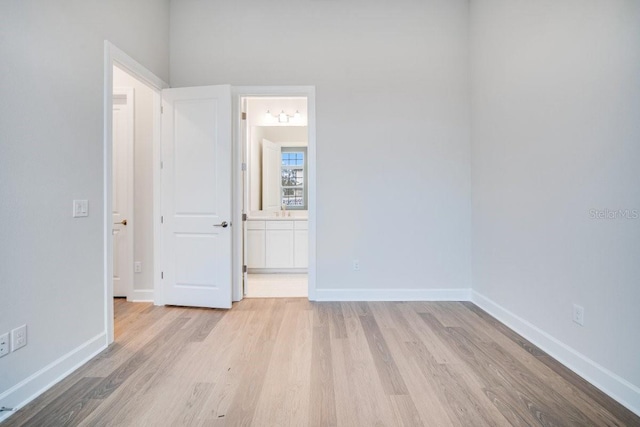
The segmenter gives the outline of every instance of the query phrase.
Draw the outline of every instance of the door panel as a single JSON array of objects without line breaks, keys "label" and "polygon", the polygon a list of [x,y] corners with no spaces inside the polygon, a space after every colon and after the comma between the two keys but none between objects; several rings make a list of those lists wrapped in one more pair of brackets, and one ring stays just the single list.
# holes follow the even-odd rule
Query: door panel
[{"label": "door panel", "polygon": [[174,135],[181,142],[174,147],[174,175],[176,188],[190,190],[177,192],[175,196],[174,208],[179,219],[189,221],[193,219],[193,215],[216,216],[218,201],[211,189],[217,189],[217,176],[219,172],[216,167],[218,144],[219,143],[216,130],[217,124],[215,120],[217,116],[218,103],[216,99],[194,100],[179,100],[175,102]]},{"label": "door panel", "polygon": [[199,87],[168,89],[163,91],[163,206],[163,250],[164,298],[166,304],[204,307],[231,308],[231,227],[215,226],[231,222],[231,103],[230,86]]},{"label": "door panel", "polygon": [[263,138],[262,143],[262,210],[269,211],[276,211],[281,209],[281,148],[280,144],[275,143]]},{"label": "door panel", "polygon": [[[114,91],[113,102],[113,129],[112,138],[113,144],[112,175],[113,183],[112,187],[113,251],[113,283],[114,297],[128,297],[133,287],[133,255],[131,227],[131,202],[130,197],[132,193],[129,188],[132,184],[130,174],[130,164],[133,153],[133,89],[121,89]],[[128,221],[128,226],[124,225],[122,221]]]}]

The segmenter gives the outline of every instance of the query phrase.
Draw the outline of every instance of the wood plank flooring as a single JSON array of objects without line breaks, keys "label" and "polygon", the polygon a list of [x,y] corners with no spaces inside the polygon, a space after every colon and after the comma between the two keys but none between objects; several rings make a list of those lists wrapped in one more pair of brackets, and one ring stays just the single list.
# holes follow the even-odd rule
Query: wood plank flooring
[{"label": "wood plank flooring", "polygon": [[304,299],[245,299],[228,311],[174,307],[161,307],[115,299],[116,343],[0,425],[8,426],[412,426],[640,426],[639,418],[471,303],[441,302],[378,302],[312,303]]}]

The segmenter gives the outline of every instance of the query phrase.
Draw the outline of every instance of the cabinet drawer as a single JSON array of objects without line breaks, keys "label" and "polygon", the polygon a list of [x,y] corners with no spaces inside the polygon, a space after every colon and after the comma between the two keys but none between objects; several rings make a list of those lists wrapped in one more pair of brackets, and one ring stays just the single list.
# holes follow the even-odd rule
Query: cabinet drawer
[{"label": "cabinet drawer", "polygon": [[281,221],[278,220],[274,221],[266,221],[266,229],[269,230],[292,230],[294,227],[293,223],[295,222],[293,221]]},{"label": "cabinet drawer", "polygon": [[247,229],[252,230],[264,230],[265,228],[265,221],[256,221],[251,220],[247,221]]},{"label": "cabinet drawer", "polygon": [[294,224],[294,229],[297,230],[308,230],[308,221],[304,220],[306,221],[295,221]]}]

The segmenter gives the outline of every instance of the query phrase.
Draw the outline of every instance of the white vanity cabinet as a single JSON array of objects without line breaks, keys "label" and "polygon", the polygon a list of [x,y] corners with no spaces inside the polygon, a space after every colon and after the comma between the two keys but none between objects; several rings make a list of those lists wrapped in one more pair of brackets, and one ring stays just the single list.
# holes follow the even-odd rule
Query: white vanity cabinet
[{"label": "white vanity cabinet", "polygon": [[308,221],[296,221],[294,224],[294,230],[293,235],[294,241],[293,268],[308,268]]},{"label": "white vanity cabinet", "polygon": [[293,268],[294,241],[293,236],[294,221],[279,221],[266,221],[266,239],[265,243],[266,247],[265,253],[266,257],[265,268]]},{"label": "white vanity cabinet", "polygon": [[247,268],[265,268],[265,221],[247,221],[246,233],[247,233],[246,241],[247,245]]},{"label": "white vanity cabinet", "polygon": [[308,268],[308,220],[247,220],[247,267],[251,269],[271,269],[275,270],[304,269]]}]

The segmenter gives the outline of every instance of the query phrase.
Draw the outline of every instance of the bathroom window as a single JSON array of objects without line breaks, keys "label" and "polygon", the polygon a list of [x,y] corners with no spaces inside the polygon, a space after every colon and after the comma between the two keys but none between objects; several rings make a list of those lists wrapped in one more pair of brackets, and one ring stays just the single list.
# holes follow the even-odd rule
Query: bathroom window
[{"label": "bathroom window", "polygon": [[307,210],[307,182],[306,175],[307,163],[306,156],[307,152],[305,147],[282,147],[281,156],[281,173],[282,203],[287,209],[298,210]]}]

